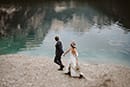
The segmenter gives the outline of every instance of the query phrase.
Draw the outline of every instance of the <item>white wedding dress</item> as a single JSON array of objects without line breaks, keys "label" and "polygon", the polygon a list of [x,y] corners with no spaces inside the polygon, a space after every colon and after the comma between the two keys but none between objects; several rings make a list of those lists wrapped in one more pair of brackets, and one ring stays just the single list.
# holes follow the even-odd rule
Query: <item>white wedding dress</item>
[{"label": "white wedding dress", "polygon": [[[76,63],[76,59],[74,55],[73,55],[71,51],[70,52],[70,59],[66,67],[65,72],[66,73],[70,72],[70,75],[73,77],[79,77],[80,75],[80,70],[77,70],[76,67],[77,67]],[[78,56],[78,52],[76,52],[77,57]]]}]

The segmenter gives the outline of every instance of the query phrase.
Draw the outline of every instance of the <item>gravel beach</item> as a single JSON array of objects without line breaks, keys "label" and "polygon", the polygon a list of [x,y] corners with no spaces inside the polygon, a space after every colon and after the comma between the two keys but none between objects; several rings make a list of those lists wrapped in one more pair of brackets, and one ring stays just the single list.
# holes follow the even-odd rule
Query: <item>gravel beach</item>
[{"label": "gravel beach", "polygon": [[[52,58],[47,58],[39,56],[32,56],[13,54],[9,54],[11,55],[1,55],[0,58],[0,87],[130,87],[130,68],[118,65],[99,64],[88,64],[82,63],[81,66],[81,70],[84,74],[86,79],[73,78],[68,76],[69,75],[65,75],[63,71],[58,71],[58,66],[54,63]],[[64,60],[63,61],[64,63]]]}]

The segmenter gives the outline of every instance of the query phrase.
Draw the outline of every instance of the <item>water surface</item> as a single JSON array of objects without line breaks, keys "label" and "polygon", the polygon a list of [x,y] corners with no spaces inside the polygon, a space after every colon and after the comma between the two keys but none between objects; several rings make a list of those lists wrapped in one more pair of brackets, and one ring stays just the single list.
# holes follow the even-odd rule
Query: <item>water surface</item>
[{"label": "water surface", "polygon": [[[129,29],[125,27],[124,28],[122,23],[117,23],[119,22],[114,20],[114,18],[95,9],[91,6],[88,4],[82,5],[84,4],[76,4],[72,2],[68,3],[56,3],[52,6],[45,6],[41,7],[42,5],[37,9],[42,9],[40,14],[38,18],[42,18],[42,24],[40,25],[35,29],[28,29],[31,27],[25,27],[26,32],[29,32],[16,35],[18,34],[12,36],[8,38],[4,38],[0,40],[0,54],[7,54],[12,53],[23,54],[40,56],[54,58],[55,44],[56,43],[54,39],[55,36],[58,35],[63,43],[64,49],[65,51],[69,46],[71,42],[71,41],[75,41],[77,44],[77,48],[79,52],[79,57],[81,61],[84,61],[90,63],[100,63],[119,64],[129,66],[130,66],[129,61],[130,63],[130,36]],[[31,9],[35,9],[35,6],[31,8]],[[32,23],[37,25],[37,22]],[[37,18],[33,17],[35,21],[35,19]],[[69,57],[68,55],[66,58]]]}]

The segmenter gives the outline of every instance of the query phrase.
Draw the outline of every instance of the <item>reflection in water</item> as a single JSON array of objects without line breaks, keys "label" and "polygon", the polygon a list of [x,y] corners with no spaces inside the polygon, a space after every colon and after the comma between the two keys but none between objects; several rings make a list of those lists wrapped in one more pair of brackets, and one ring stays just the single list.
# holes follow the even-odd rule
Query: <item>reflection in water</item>
[{"label": "reflection in water", "polygon": [[[27,25],[23,27],[20,23],[17,27],[19,31],[20,32],[16,34],[14,33],[13,34],[9,39],[4,38],[0,40],[0,54],[13,53],[21,53],[25,54],[36,55],[47,56],[52,58],[54,54],[54,45],[55,43],[54,38],[55,34],[60,36],[62,41],[63,41],[64,49],[67,49],[71,41],[75,40],[78,46],[79,54],[80,52],[79,58],[82,60],[86,60],[87,62],[116,63],[127,65],[129,65],[130,59],[130,33],[126,31],[127,29],[123,27],[120,26],[118,22],[114,22],[114,20],[110,17],[92,8],[91,6],[87,5],[81,6],[83,5],[76,6],[74,2],[73,4],[72,2],[70,3],[63,3],[61,4],[57,3],[51,7],[37,7],[28,8],[28,9],[31,13],[33,9],[33,11],[32,15],[26,21]],[[24,14],[29,15],[26,8],[26,12]],[[18,31],[13,30],[15,31],[14,32],[18,32]],[[22,31],[21,28],[22,28],[24,29]]]}]

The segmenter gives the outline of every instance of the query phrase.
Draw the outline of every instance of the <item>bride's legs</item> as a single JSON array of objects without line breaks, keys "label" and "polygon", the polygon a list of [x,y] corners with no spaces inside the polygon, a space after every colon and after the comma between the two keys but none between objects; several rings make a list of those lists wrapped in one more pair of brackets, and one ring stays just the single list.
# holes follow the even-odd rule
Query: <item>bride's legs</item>
[{"label": "bride's legs", "polygon": [[66,67],[65,72],[63,72],[67,75],[70,75],[71,71],[70,70],[70,65],[69,63]]}]

